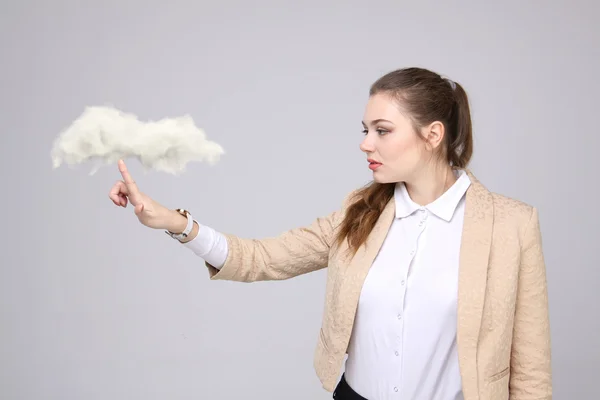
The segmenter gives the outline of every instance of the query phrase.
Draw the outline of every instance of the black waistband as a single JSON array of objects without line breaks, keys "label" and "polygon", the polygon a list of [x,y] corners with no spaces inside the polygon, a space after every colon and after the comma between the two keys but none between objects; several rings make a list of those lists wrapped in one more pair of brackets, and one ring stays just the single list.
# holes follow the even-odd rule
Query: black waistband
[{"label": "black waistband", "polygon": [[360,395],[351,388],[348,384],[346,380],[344,375],[342,375],[341,379],[333,393],[333,398],[339,400],[368,400]]}]

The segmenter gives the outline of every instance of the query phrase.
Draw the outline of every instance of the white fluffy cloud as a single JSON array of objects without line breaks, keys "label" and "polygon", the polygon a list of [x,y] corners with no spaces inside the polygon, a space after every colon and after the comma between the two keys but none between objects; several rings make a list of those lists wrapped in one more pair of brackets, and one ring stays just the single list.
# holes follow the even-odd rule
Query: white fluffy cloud
[{"label": "white fluffy cloud", "polygon": [[117,160],[132,157],[137,158],[145,168],[175,174],[184,173],[186,164],[193,161],[205,162],[213,166],[225,152],[220,145],[207,139],[205,132],[197,127],[189,115],[146,122],[140,121],[136,115],[124,112],[110,106],[90,106],[66,129],[55,139],[51,154],[53,167],[57,168],[64,163],[71,165],[91,162],[95,164],[90,174],[94,174],[103,165],[116,164]]}]

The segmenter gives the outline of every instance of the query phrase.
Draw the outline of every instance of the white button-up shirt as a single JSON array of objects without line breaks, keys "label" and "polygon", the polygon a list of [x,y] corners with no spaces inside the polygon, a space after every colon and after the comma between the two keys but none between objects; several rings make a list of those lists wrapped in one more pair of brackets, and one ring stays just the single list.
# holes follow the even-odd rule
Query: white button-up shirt
[{"label": "white button-up shirt", "polygon": [[[412,201],[403,183],[397,183],[394,196],[396,217],[363,285],[346,361],[345,376],[349,384],[357,393],[370,400],[396,399],[401,400],[463,400],[456,344],[457,318],[458,268],[465,202],[465,194],[471,182],[464,171],[457,171],[457,182],[430,205],[420,206]],[[228,251],[225,236],[205,225],[200,225],[198,236],[184,245],[217,269],[224,264]]]},{"label": "white button-up shirt", "polygon": [[470,184],[467,174],[459,170],[457,181],[444,194],[429,205],[421,206],[412,201],[403,183],[397,183],[394,196],[396,216],[380,250],[364,282],[359,302],[348,353],[345,376],[349,384],[357,393],[370,400],[398,399],[403,400],[448,400],[463,399],[462,394],[456,342],[457,321],[458,268],[465,202],[465,194]]}]

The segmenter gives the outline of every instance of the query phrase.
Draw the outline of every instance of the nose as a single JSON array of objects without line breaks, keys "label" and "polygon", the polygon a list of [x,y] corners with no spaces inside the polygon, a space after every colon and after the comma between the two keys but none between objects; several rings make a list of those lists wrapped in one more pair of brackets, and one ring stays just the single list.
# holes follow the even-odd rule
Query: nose
[{"label": "nose", "polygon": [[370,135],[367,134],[363,140],[360,145],[360,150],[366,153],[370,153],[374,152],[374,145]]}]

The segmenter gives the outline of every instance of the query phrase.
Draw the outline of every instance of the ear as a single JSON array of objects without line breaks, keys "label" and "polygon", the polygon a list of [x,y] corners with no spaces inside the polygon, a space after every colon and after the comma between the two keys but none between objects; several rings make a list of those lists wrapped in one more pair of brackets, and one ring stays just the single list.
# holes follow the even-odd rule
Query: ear
[{"label": "ear", "polygon": [[427,141],[427,142],[432,149],[438,148],[442,143],[444,138],[445,132],[444,125],[439,121],[434,121],[434,122],[425,127],[423,134]]}]

